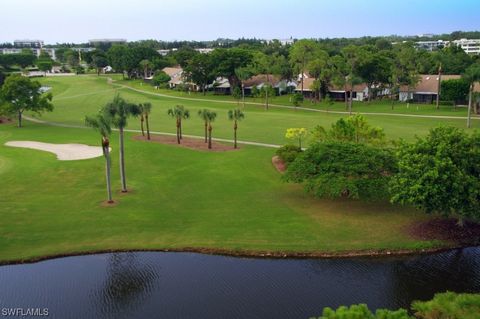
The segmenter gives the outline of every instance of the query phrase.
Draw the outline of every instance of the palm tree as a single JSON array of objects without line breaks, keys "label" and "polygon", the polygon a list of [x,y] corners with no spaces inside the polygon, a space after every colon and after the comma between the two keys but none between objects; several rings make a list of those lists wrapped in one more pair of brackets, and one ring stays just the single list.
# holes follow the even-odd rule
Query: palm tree
[{"label": "palm tree", "polygon": [[469,84],[470,89],[469,90],[468,115],[467,113],[467,127],[470,128],[471,126],[471,119],[472,101],[472,97],[474,89],[475,82],[476,82],[480,81],[480,64],[476,62],[476,64],[471,65],[465,72],[462,76]]},{"label": "palm tree", "polygon": [[127,124],[127,119],[131,116],[136,117],[142,113],[139,106],[135,104],[129,103],[117,94],[114,98],[112,102],[108,103],[103,109],[104,115],[111,118],[111,122],[114,127],[118,128],[119,132],[120,148],[120,172],[122,188],[122,192],[127,192],[125,169],[124,142],[124,129]]},{"label": "palm tree", "polygon": [[142,136],[145,136],[144,129],[144,122],[146,123],[147,137],[148,140],[150,140],[149,121],[149,115],[151,111],[152,106],[151,103],[147,102],[146,103],[140,104],[139,103],[140,113],[141,126]]},{"label": "palm tree", "polygon": [[153,64],[147,59],[145,59],[139,62],[139,66],[143,69],[144,73],[144,78],[147,78],[148,76],[148,71],[153,68]]},{"label": "palm tree", "polygon": [[212,128],[212,123],[215,119],[217,115],[215,112],[210,111],[207,113],[208,123],[208,148],[211,149],[212,147],[212,132],[213,126]]},{"label": "palm tree", "polygon": [[183,105],[176,105],[175,108],[172,108],[167,111],[168,116],[169,115],[176,120],[176,129],[177,143],[181,145],[182,133],[182,119],[188,119],[190,116],[189,110],[185,109]]},{"label": "palm tree", "polygon": [[111,161],[110,156],[109,137],[111,133],[111,124],[110,119],[103,114],[101,112],[95,116],[85,116],[85,124],[88,126],[93,128],[99,132],[101,136],[101,142],[103,154],[105,158],[106,162],[106,181],[107,187],[108,203],[113,203],[111,187]]},{"label": "palm tree", "polygon": [[249,68],[245,67],[241,67],[236,69],[235,68],[235,73],[238,79],[240,80],[242,93],[242,98],[243,108],[245,108],[245,97],[244,82],[252,76],[252,72]]},{"label": "palm tree", "polygon": [[237,135],[238,121],[240,121],[244,119],[245,117],[244,113],[239,109],[235,109],[233,110],[229,110],[228,113],[228,119],[234,121],[234,147],[236,150],[237,146]]},{"label": "palm tree", "polygon": [[206,144],[208,141],[208,113],[210,113],[210,109],[209,111],[208,109],[198,110],[198,115],[201,117],[204,122],[204,140]]}]

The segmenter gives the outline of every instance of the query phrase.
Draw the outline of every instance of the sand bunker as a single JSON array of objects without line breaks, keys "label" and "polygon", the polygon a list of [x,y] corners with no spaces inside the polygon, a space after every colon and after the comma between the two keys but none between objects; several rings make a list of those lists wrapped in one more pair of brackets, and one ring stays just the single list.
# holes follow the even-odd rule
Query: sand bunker
[{"label": "sand bunker", "polygon": [[103,155],[102,148],[98,146],[91,146],[83,144],[55,144],[39,142],[31,141],[9,141],[4,145],[15,147],[19,147],[32,149],[50,152],[56,154],[58,160],[78,160],[94,158],[99,157]]}]

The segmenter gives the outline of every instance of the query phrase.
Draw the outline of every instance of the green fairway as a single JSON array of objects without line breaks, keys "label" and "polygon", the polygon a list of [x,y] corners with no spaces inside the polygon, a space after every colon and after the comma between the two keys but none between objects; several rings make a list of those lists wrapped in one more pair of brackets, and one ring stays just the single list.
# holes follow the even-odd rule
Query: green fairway
[{"label": "green fairway", "polygon": [[272,149],[256,147],[245,147],[236,152],[209,153],[153,143],[133,141],[130,134],[126,142],[128,183],[133,192],[126,194],[119,194],[117,135],[113,137],[113,146],[115,199],[120,202],[114,207],[102,207],[101,203],[105,199],[103,158],[78,161],[58,161],[53,154],[33,150],[5,147],[4,143],[9,140],[33,140],[47,142],[97,144],[98,138],[94,131],[54,127],[30,123],[21,130],[10,125],[0,125],[0,151],[2,163],[0,183],[2,191],[0,199],[0,261],[54,254],[107,249],[140,249],[200,247],[240,250],[291,251],[338,251],[364,249],[422,248],[435,246],[440,243],[416,241],[408,236],[404,229],[408,224],[426,218],[423,214],[386,204],[365,203],[352,201],[321,201],[308,197],[298,186],[282,183],[278,173],[271,164]]},{"label": "green fairway", "polygon": [[[200,100],[188,100],[149,94],[144,94],[114,85],[108,84],[106,77],[85,76],[42,79],[42,83],[52,87],[55,109],[54,113],[46,113],[41,118],[45,120],[78,125],[83,124],[84,116],[96,112],[118,92],[125,98],[133,102],[151,102],[153,106],[152,113],[150,118],[152,131],[157,131],[175,133],[175,123],[166,113],[167,109],[177,104],[182,104],[189,108],[192,115],[191,119],[184,122],[184,134],[203,135],[203,123],[196,114],[201,108],[208,108],[217,112],[218,116],[214,126],[213,137],[232,139],[233,134],[232,123],[227,120],[227,110],[236,107],[236,103],[213,102]],[[317,125],[328,126],[346,114],[324,113],[301,110],[282,109],[273,107],[267,111],[260,105],[246,105],[246,119],[239,126],[239,139],[249,141],[279,144],[287,142],[284,137],[286,129],[292,127],[304,127],[310,130]],[[466,123],[465,119],[417,118],[388,115],[366,115],[368,121],[374,125],[384,128],[388,138],[395,139],[399,138],[412,139],[415,134],[424,135],[430,128],[443,124],[464,127]],[[131,120],[128,128],[139,129],[140,125],[139,121]],[[145,83],[140,89],[152,92],[156,91]],[[480,121],[474,119],[472,128],[480,128]],[[372,111],[377,107],[373,103],[368,106],[368,110]],[[399,104],[398,109],[405,108],[405,104]],[[382,103],[378,107],[385,108],[386,104]],[[168,91],[175,95],[180,93],[173,91]],[[192,97],[196,99],[202,95],[196,95]],[[338,103],[335,107],[339,108],[342,103]],[[454,115],[462,113],[460,109]],[[229,97],[220,97],[227,100]]]},{"label": "green fairway", "polygon": [[[204,152],[154,143],[133,140],[133,133],[127,133],[126,146],[127,181],[132,192],[121,195],[118,167],[118,137],[115,132],[112,137],[114,198],[119,202],[113,207],[101,206],[106,197],[103,158],[75,161],[58,161],[53,154],[34,150],[6,147],[5,142],[15,140],[29,140],[54,143],[77,143],[98,145],[100,139],[97,133],[89,129],[58,127],[27,122],[21,130],[12,124],[0,125],[0,238],[0,261],[24,259],[49,255],[115,249],[167,249],[200,248],[286,252],[335,252],[376,249],[416,249],[436,247],[447,244],[437,241],[422,241],[411,238],[407,231],[408,226],[429,217],[412,209],[381,203],[370,203],[348,200],[318,200],[304,193],[300,186],[283,183],[271,163],[274,151],[270,148],[246,146],[235,152]],[[86,114],[93,114],[118,92],[127,100],[152,103],[151,127],[153,131],[174,132],[176,123],[166,115],[166,109],[180,103],[191,109],[193,117],[184,124],[184,134],[203,135],[203,123],[196,115],[196,110],[207,107],[218,112],[219,116],[214,125],[214,137],[232,138],[232,124],[226,114],[233,104],[186,100],[150,95],[110,86],[105,77],[81,76],[43,79],[43,84],[51,86],[56,111],[42,115],[43,120],[82,126]],[[329,125],[343,115],[275,108],[265,112],[261,106],[249,105],[246,109],[246,118],[239,126],[240,140],[280,144],[285,142],[284,134],[287,127],[311,128],[318,124]],[[372,124],[384,127],[389,138],[412,138],[439,124],[451,124],[462,128],[465,120],[372,116],[367,118]],[[139,129],[138,120],[131,119],[129,129]],[[479,121],[474,121],[474,127],[479,127]]]}]

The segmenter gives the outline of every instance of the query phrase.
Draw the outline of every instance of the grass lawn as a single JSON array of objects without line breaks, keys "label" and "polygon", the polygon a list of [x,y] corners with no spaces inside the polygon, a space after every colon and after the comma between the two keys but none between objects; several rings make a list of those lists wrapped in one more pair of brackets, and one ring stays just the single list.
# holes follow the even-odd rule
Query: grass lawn
[{"label": "grass lawn", "polygon": [[[126,149],[127,181],[132,193],[119,194],[117,134],[112,137],[113,183],[118,204],[112,208],[101,206],[106,194],[104,182],[104,159],[100,158],[78,161],[58,161],[53,154],[32,150],[6,147],[3,143],[13,140],[30,140],[54,143],[81,143],[98,146],[99,136],[94,131],[87,129],[56,127],[26,122],[24,128],[18,129],[12,124],[0,125],[0,243],[0,261],[24,259],[48,255],[111,249],[179,249],[186,247],[285,252],[335,252],[374,249],[418,249],[435,247],[446,244],[438,241],[422,241],[411,238],[406,231],[409,225],[430,218],[420,212],[386,203],[370,203],[346,200],[317,200],[304,193],[300,186],[283,183],[271,163],[272,149],[246,145],[236,152],[203,152],[172,146],[133,140],[133,134],[127,134]],[[180,102],[191,110],[193,118],[185,122],[184,134],[203,135],[203,124],[196,114],[197,110],[207,107],[220,113],[213,132],[215,137],[232,138],[232,124],[225,117],[232,104],[184,100],[138,93],[124,88],[118,90],[107,83],[105,77],[80,76],[42,79],[43,84],[51,86],[54,96],[55,112],[44,114],[41,119],[70,124],[82,124],[85,115],[94,113],[119,91],[126,99],[136,102],[153,102],[151,128],[155,131],[174,132],[174,121],[166,116],[166,109]],[[313,127],[318,124],[329,125],[343,115],[273,108],[265,112],[261,106],[248,105],[246,109],[247,117],[240,125],[239,135],[242,140],[284,144],[284,133],[287,127]],[[384,128],[390,138],[412,138],[439,124],[465,125],[465,120],[412,118],[367,115],[369,121]],[[130,120],[130,128],[139,129],[138,121]],[[479,121],[474,121],[474,127],[479,127]]]},{"label": "grass lawn", "polygon": [[[150,119],[152,131],[157,131],[175,133],[175,121],[167,116],[167,109],[178,104],[184,104],[191,112],[191,119],[184,122],[184,130],[186,134],[203,135],[203,123],[197,115],[197,111],[204,108],[215,110],[218,114],[213,133],[214,137],[226,138],[231,139],[233,134],[232,123],[227,120],[227,112],[237,105],[228,103],[199,100],[187,100],[179,99],[174,96],[168,97],[145,94],[108,84],[105,77],[89,76],[78,77],[67,77],[47,78],[42,80],[43,84],[51,86],[54,97],[55,112],[42,115],[44,120],[78,125],[82,125],[86,114],[93,114],[101,107],[112,99],[115,93],[119,92],[123,97],[133,102],[151,102],[153,106]],[[245,110],[246,118],[239,126],[239,139],[249,141],[279,144],[287,143],[284,136],[286,129],[292,127],[304,127],[310,130],[317,125],[327,126],[346,115],[342,114],[314,112],[310,111],[272,108],[266,112],[261,105],[247,105]],[[394,139],[403,138],[411,140],[416,135],[426,134],[430,128],[443,124],[464,127],[467,122],[463,119],[441,119],[404,117],[385,115],[366,115],[368,121],[374,125],[384,128],[388,138]],[[138,120],[130,120],[128,128],[139,129],[140,125]],[[154,92],[154,88],[146,84],[139,88]],[[473,120],[473,128],[480,128],[480,120]],[[372,103],[368,106],[368,110],[375,110],[377,106]],[[185,94],[173,91],[167,91],[171,94]],[[193,98],[201,97],[201,94],[196,94]],[[216,97],[220,98],[232,101],[227,97]],[[379,107],[385,107],[384,103],[380,103]],[[335,107],[344,106],[341,102]],[[460,110],[455,115],[464,112]]]},{"label": "grass lawn", "polygon": [[32,140],[57,143],[82,143],[96,145],[99,137],[91,130],[64,128],[28,123],[24,128],[19,129],[11,125],[0,125],[0,186],[2,190],[0,198],[0,260],[4,261],[45,255],[107,249],[149,249],[195,247],[218,248],[239,250],[298,251],[338,251],[364,249],[426,248],[441,244],[437,242],[413,240],[404,231],[409,224],[427,218],[422,213],[384,203],[365,203],[357,201],[321,201],[304,194],[300,187],[281,182],[279,173],[271,165],[272,149],[257,147],[244,147],[240,151],[211,153],[134,140],[128,135],[126,146],[128,183],[133,192],[120,195],[119,190],[117,135],[112,138],[115,196],[119,203],[114,207],[101,207],[105,195],[103,158],[78,161],[58,161],[52,153],[3,146],[5,142],[11,140]]}]

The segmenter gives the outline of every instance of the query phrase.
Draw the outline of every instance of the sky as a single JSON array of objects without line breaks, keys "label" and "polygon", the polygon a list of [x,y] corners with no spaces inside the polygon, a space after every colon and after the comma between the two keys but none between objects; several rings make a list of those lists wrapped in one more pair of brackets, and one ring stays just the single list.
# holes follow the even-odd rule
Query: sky
[{"label": "sky", "polygon": [[449,33],[456,30],[469,31],[480,30],[480,22],[478,15],[480,8],[480,0],[295,0],[112,0],[0,0],[0,42],[12,42],[16,39],[40,39],[49,44],[68,42],[79,43],[98,38],[124,38],[130,41],[145,39],[170,40],[214,40],[218,38],[260,38],[265,39],[350,37],[388,35],[409,35]]}]

